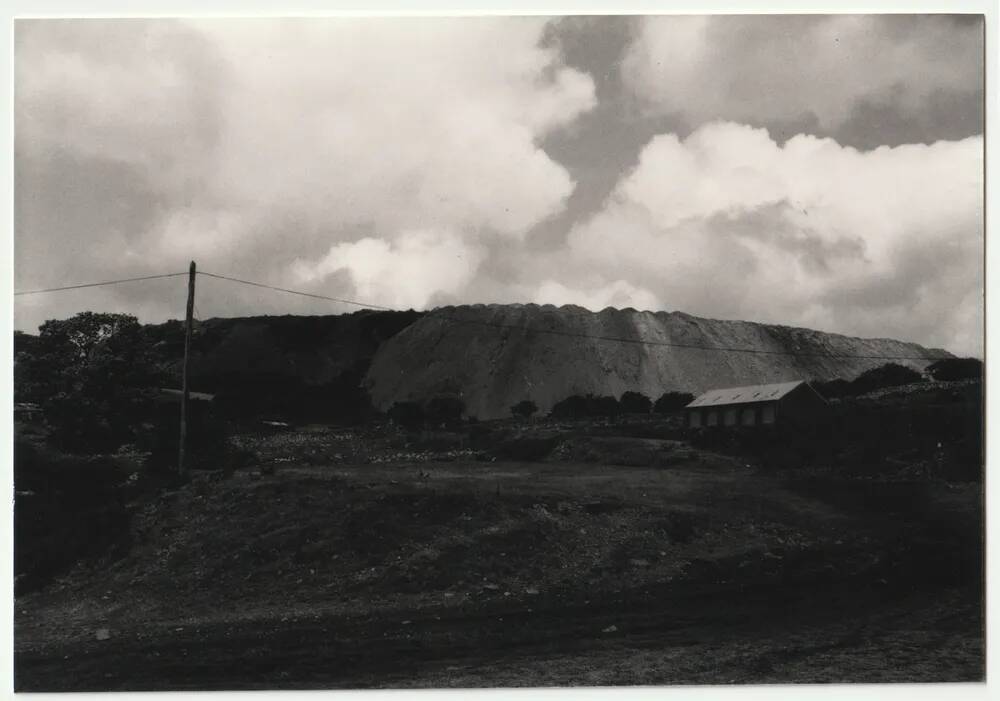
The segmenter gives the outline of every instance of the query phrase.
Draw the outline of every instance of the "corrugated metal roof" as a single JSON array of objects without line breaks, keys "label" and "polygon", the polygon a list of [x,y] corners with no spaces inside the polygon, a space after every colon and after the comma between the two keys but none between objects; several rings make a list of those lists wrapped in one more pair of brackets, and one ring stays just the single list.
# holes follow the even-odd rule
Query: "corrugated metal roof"
[{"label": "corrugated metal roof", "polygon": [[790,382],[709,390],[692,401],[687,407],[717,406],[741,404],[777,400],[784,396],[803,383],[805,381],[800,380]]}]

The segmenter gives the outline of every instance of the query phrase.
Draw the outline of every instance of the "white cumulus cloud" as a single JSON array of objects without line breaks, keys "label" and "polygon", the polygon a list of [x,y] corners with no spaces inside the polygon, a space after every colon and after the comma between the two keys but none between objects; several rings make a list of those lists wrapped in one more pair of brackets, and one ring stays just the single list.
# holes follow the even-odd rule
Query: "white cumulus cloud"
[{"label": "white cumulus cloud", "polygon": [[534,301],[539,304],[566,305],[576,305],[595,311],[599,311],[607,307],[622,308],[631,307],[638,310],[659,310],[660,302],[654,294],[647,290],[639,288],[624,280],[616,280],[607,284],[585,288],[568,286],[554,280],[547,280],[540,284],[534,294]]},{"label": "white cumulus cloud", "polygon": [[345,242],[333,245],[326,255],[317,261],[296,260],[292,265],[299,282],[310,283],[342,271],[348,274],[354,287],[365,302],[392,307],[426,307],[436,294],[453,294],[462,290],[472,279],[485,254],[483,249],[470,243],[454,232],[419,230],[402,232],[393,243],[378,238],[365,238],[355,242]]},{"label": "white cumulus cloud", "polygon": [[[545,18],[337,18],[298,20],[122,20],[20,21],[17,32],[17,156],[29,200],[19,205],[18,235],[27,241],[18,265],[18,278],[38,286],[69,274],[82,280],[107,277],[110,262],[100,255],[41,261],[36,253],[55,250],[57,240],[76,237],[91,247],[107,246],[136,265],[128,273],[177,268],[197,257],[200,268],[287,284],[311,261],[313,271],[331,270],[330,251],[351,255],[351,275],[311,275],[313,290],[343,297],[371,292],[405,306],[419,306],[468,277],[464,268],[454,276],[415,273],[412,259],[436,261],[446,245],[465,255],[465,268],[480,260],[479,247],[487,240],[521,241],[537,223],[562,211],[575,185],[567,171],[538,145],[550,131],[565,126],[596,104],[592,78],[563,64],[557,49],[544,45]],[[87,218],[52,214],[73,204],[58,194],[65,181],[104,183],[86,204]],[[378,285],[366,273],[358,252],[385,259],[367,263],[394,280]],[[439,231],[432,242],[418,232]]]},{"label": "white cumulus cloud", "polygon": [[892,336],[938,344],[960,352],[980,352],[983,226],[982,186],[983,138],[862,151],[801,134],[778,146],[764,130],[731,123],[711,123],[683,139],[671,134],[658,135],[645,147],[636,170],[622,179],[602,211],[570,232],[571,259],[587,270],[623,277],[653,293],[669,307],[703,315],[805,325],[868,336]]}]

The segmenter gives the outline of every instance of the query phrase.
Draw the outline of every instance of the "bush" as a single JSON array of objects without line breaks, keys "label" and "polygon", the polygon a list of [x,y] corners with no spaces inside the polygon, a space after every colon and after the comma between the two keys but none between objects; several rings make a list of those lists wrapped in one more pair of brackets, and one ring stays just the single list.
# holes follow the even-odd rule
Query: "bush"
[{"label": "bush", "polygon": [[65,454],[15,437],[13,466],[15,490],[14,568],[16,593],[20,594],[42,587],[54,576],[67,571],[80,559],[100,557],[111,550],[128,548],[130,534],[130,513],[126,503],[124,484],[128,475],[120,466],[107,459],[87,458]]},{"label": "bush", "polygon": [[851,394],[858,395],[867,393],[880,389],[899,386],[924,381],[923,376],[911,368],[894,363],[888,363],[882,366],[866,371],[851,382]]},{"label": "bush", "polygon": [[410,401],[402,401],[394,403],[387,413],[389,419],[394,423],[408,430],[415,430],[423,427],[424,423],[424,411],[418,403]]},{"label": "bush", "polygon": [[849,396],[853,393],[852,383],[842,378],[836,378],[828,381],[819,381],[810,383],[813,388],[822,396],[826,399],[831,399]]},{"label": "bush", "polygon": [[538,411],[538,406],[534,401],[525,399],[512,406],[510,410],[513,417],[518,418],[528,419]]},{"label": "bush", "polygon": [[553,418],[564,419],[568,419],[583,418],[588,416],[587,409],[587,401],[585,397],[578,395],[573,395],[556,403],[551,409],[550,414]]},{"label": "bush", "polygon": [[463,400],[457,397],[439,396],[431,399],[424,408],[424,417],[428,423],[435,426],[456,424],[460,422],[465,411],[465,404]]},{"label": "bush", "polygon": [[358,369],[350,369],[323,384],[311,385],[300,380],[277,372],[236,371],[216,374],[210,378],[197,377],[197,386],[216,393],[216,409],[227,417],[253,420],[265,415],[305,423],[317,422],[359,425],[371,420],[375,414],[369,395],[362,383],[363,377]]},{"label": "bush", "polygon": [[626,391],[621,397],[619,401],[622,413],[631,414],[646,414],[650,413],[652,406],[652,402],[650,398],[638,392],[630,391]]},{"label": "bush", "polygon": [[550,414],[553,418],[570,419],[605,416],[617,416],[621,410],[618,400],[610,396],[596,396],[591,393],[585,396],[573,395],[557,403],[553,407]]},{"label": "bush", "polygon": [[587,395],[588,405],[591,416],[596,416],[607,417],[616,416],[621,413],[621,408],[620,404],[616,398],[612,396],[597,396]]},{"label": "bush", "polygon": [[[185,446],[185,469],[230,469],[237,453],[230,451],[227,426],[217,415],[210,402],[193,400],[188,402],[186,417],[187,428]],[[149,452],[149,466],[153,471],[162,472],[176,470],[178,457],[180,417],[179,401],[158,402],[152,410],[150,418],[138,436],[137,444],[142,449]]]},{"label": "bush", "polygon": [[937,381],[951,381],[967,379],[980,379],[983,375],[983,362],[975,358],[950,358],[937,361],[927,367],[927,372]]},{"label": "bush", "polygon": [[557,435],[551,436],[531,436],[511,438],[503,441],[492,450],[493,454],[500,459],[531,462],[544,460],[562,441],[562,437]]},{"label": "bush", "polygon": [[674,391],[664,393],[653,405],[653,412],[660,414],[665,414],[674,412],[682,409],[688,405],[695,398],[693,394]]}]

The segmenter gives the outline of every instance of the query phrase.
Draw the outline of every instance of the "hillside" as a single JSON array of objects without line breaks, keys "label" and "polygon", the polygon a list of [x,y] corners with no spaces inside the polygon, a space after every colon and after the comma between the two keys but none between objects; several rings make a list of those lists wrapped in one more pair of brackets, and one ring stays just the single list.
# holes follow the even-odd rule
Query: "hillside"
[{"label": "hillside", "polygon": [[[974,681],[983,679],[982,590],[982,489],[978,480],[941,481],[952,469],[924,471],[920,463],[943,440],[947,462],[959,464],[946,421],[921,423],[910,391],[882,408],[881,424],[900,445],[873,444],[884,458],[859,452],[866,443],[845,430],[816,463],[802,458],[785,470],[747,452],[721,453],[681,441],[630,437],[637,422],[505,421],[467,426],[452,438],[494,454],[486,459],[457,451],[423,451],[447,432],[403,434],[386,425],[366,430],[310,426],[277,435],[243,434],[260,463],[229,474],[201,472],[165,489],[126,481],[119,490],[119,519],[71,508],[83,483],[79,464],[19,464],[19,524],[36,524],[41,551],[63,547],[62,538],[112,546],[81,553],[75,567],[19,595],[15,607],[16,682],[20,691],[77,691],[449,686],[468,687],[607,684]],[[925,409],[956,416],[977,405],[975,388],[952,385],[920,397]],[[557,447],[531,461],[500,458],[511,438],[546,437]],[[663,428],[663,417],[645,417],[646,429]],[[905,440],[904,423],[926,441]]]},{"label": "hillside", "polygon": [[[619,396],[627,390],[639,391],[654,399],[667,390],[699,392],[712,387],[803,379],[852,378],[887,361],[883,359],[833,356],[905,356],[950,357],[948,352],[890,339],[862,339],[798,328],[748,322],[704,319],[679,312],[643,312],[608,308],[595,314],[574,306],[503,305],[445,307],[425,315],[383,344],[374,356],[365,381],[377,409],[387,409],[394,401],[452,394],[463,397],[469,414],[485,419],[507,416],[511,405],[527,397],[535,401],[543,412],[568,395],[588,393]],[[658,345],[663,343],[753,349],[755,353],[720,351]],[[921,370],[931,361],[903,360],[899,362]],[[617,343],[606,338],[633,340]]]},{"label": "hillside", "polygon": [[[231,408],[250,413],[302,414],[320,418],[333,418],[348,405],[363,402],[358,389],[370,362],[380,345],[418,318],[419,312],[363,311],[343,315],[224,318],[214,318],[197,322],[193,334],[190,369],[192,386],[197,391],[217,393]],[[178,320],[147,327],[146,331],[158,352],[160,362],[172,368],[178,377],[183,348],[183,326]]]}]

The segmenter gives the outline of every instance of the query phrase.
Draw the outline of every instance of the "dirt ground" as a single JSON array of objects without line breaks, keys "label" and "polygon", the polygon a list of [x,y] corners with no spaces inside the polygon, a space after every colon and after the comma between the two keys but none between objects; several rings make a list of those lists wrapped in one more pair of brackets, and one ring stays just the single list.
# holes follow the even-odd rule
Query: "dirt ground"
[{"label": "dirt ground", "polygon": [[765,472],[720,455],[687,452],[682,461],[648,468],[572,462],[484,462],[460,457],[444,463],[399,459],[370,464],[278,464],[272,473],[201,474],[184,486],[137,504],[127,554],[82,564],[45,588],[17,598],[15,613],[15,686],[18,691],[402,687],[548,686],[557,685],[975,681],[984,678],[980,487],[972,484],[831,484]]}]

